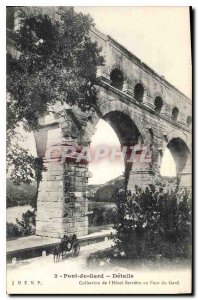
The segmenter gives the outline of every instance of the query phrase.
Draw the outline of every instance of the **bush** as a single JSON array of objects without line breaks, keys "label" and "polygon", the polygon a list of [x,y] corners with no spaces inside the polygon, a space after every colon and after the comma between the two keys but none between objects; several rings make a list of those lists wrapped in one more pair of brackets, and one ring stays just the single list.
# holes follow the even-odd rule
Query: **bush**
[{"label": "bush", "polygon": [[89,225],[97,226],[111,224],[115,222],[116,213],[117,209],[115,204],[113,203],[94,203],[94,202],[89,204],[89,210],[93,210],[93,214],[89,216]]},{"label": "bush", "polygon": [[35,211],[31,212],[33,211],[28,210],[27,212],[22,214],[22,219],[19,221],[20,220],[16,219],[16,224],[6,222],[7,228],[7,239],[31,235],[35,234]]},{"label": "bush", "polygon": [[12,223],[8,223],[7,221],[6,225],[7,237],[7,239],[15,238],[20,236],[20,233],[17,225]]},{"label": "bush", "polygon": [[119,193],[116,198],[117,207],[118,209],[117,220],[115,226],[117,233],[115,240],[117,246],[120,251],[124,250],[127,257],[134,258],[141,258],[154,257],[158,255],[171,258],[180,257],[189,257],[189,247],[191,243],[191,194],[186,190],[171,190],[159,183],[155,186],[150,184],[145,190],[136,187],[136,192],[132,195],[126,197],[124,192]]},{"label": "bush", "polygon": [[96,192],[94,196],[94,201],[101,202],[112,202],[112,199],[115,192],[117,188],[121,188],[123,185],[125,180],[117,178],[114,183],[110,183],[104,186],[101,186]]}]

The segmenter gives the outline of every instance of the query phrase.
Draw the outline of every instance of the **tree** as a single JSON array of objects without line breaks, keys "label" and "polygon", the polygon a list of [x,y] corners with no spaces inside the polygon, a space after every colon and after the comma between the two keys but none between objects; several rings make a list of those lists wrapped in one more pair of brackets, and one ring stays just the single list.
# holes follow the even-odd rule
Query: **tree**
[{"label": "tree", "polygon": [[43,8],[18,8],[20,20],[20,26],[13,34],[14,45],[17,55],[10,52],[7,55],[7,90],[9,97],[7,107],[8,167],[13,166],[15,170],[12,174],[16,183],[24,182],[26,183],[31,182],[32,178],[41,180],[42,168],[42,164],[34,161],[33,157],[28,155],[25,149],[19,148],[15,139],[17,126],[22,122],[25,129],[30,131],[39,129],[38,117],[47,113],[56,101],[65,102],[71,105],[78,105],[79,108],[85,111],[96,102],[97,94],[95,84],[97,84],[96,71],[98,66],[103,65],[104,59],[100,54],[101,50],[96,43],[91,41],[90,36],[90,30],[93,25],[93,21],[90,16],[74,12],[73,8],[66,9],[59,7],[55,14],[51,14]]},{"label": "tree", "polygon": [[37,189],[36,184],[26,184],[22,183],[19,185],[15,185],[11,179],[7,179],[6,182],[6,205],[7,209],[9,207],[19,206],[30,205],[34,208],[36,208],[36,203]]},{"label": "tree", "polygon": [[159,255],[172,258],[179,257],[187,257],[189,254],[189,247],[191,243],[191,195],[189,191],[185,190],[174,190],[168,189],[161,183],[154,185],[150,185],[143,190],[139,188],[130,196],[126,196],[124,191],[116,195],[118,212],[115,227],[117,231],[116,239],[115,240],[118,247],[121,251],[125,251],[126,256],[132,258],[142,258],[155,257]]}]

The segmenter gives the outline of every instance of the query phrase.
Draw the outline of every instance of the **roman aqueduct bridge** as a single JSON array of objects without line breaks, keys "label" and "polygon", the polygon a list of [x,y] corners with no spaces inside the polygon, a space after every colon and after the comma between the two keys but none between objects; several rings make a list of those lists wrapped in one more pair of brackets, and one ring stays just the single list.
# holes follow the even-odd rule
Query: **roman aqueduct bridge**
[{"label": "roman aqueduct bridge", "polygon": [[46,170],[43,175],[43,179],[40,185],[37,208],[36,234],[44,236],[61,237],[64,233],[69,234],[75,233],[80,236],[88,233],[88,207],[86,193],[89,175],[88,164],[78,163],[64,160],[59,156],[61,147],[74,144],[89,146],[96,125],[101,118],[108,122],[116,132],[121,144],[152,144],[152,161],[148,163],[133,163],[126,173],[127,190],[133,191],[135,185],[144,186],[152,182],[159,172],[164,151],[168,147],[172,153],[176,166],[178,184],[183,187],[191,187],[191,121],[192,109],[191,100],[184,95],[168,82],[126,49],[109,36],[105,35],[94,29],[91,33],[92,38],[102,47],[102,52],[105,58],[105,66],[99,68],[97,73],[99,81],[97,88],[98,94],[98,100],[95,108],[85,113],[74,107],[64,106],[58,103],[53,107],[55,112],[40,118],[41,129],[34,133],[37,147],[38,155],[44,158]]},{"label": "roman aqueduct bridge", "polygon": [[[88,233],[88,205],[86,193],[89,175],[88,164],[71,160],[63,159],[62,150],[65,146],[77,144],[89,147],[97,122],[102,119],[109,123],[117,135],[121,145],[134,145],[139,144],[152,145],[151,161],[142,163],[136,162],[129,164],[125,163],[125,189],[132,192],[136,184],[142,187],[154,181],[160,170],[162,159],[165,149],[169,148],[175,161],[178,186],[191,188],[191,141],[192,105],[191,100],[183,94],[148,66],[109,36],[103,34],[94,28],[90,33],[93,41],[97,41],[98,45],[102,47],[102,53],[105,58],[105,65],[97,69],[98,83],[97,88],[98,98],[97,103],[93,109],[84,113],[76,107],[71,107],[57,103],[53,108],[54,112],[40,118],[41,130],[34,132],[38,156],[43,158],[46,170],[43,174],[43,179],[40,184],[37,207],[36,234],[42,236],[61,237],[65,234],[71,234],[76,233],[79,237]],[[13,51],[14,45],[9,33],[7,46]],[[11,7],[13,17],[16,10]]]}]

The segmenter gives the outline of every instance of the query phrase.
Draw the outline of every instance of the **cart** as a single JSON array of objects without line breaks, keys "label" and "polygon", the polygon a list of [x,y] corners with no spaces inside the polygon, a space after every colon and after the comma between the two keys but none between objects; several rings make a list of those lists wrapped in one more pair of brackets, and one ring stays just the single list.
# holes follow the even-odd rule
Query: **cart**
[{"label": "cart", "polygon": [[60,246],[60,247],[62,254],[62,259],[68,252],[71,253],[72,257],[76,258],[79,254],[80,250],[80,244],[75,234],[73,236],[69,237],[65,235],[64,236],[61,241]]}]

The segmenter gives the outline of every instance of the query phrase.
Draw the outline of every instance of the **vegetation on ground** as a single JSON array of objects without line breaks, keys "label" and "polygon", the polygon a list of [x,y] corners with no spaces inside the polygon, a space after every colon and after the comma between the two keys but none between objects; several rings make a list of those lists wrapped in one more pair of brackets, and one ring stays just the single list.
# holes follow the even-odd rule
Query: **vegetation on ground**
[{"label": "vegetation on ground", "polygon": [[28,210],[27,212],[22,214],[22,220],[16,219],[16,224],[6,222],[7,230],[7,239],[13,239],[26,236],[33,235],[35,234],[35,227],[36,223],[35,219],[36,215],[35,216],[35,211],[32,211]]}]

